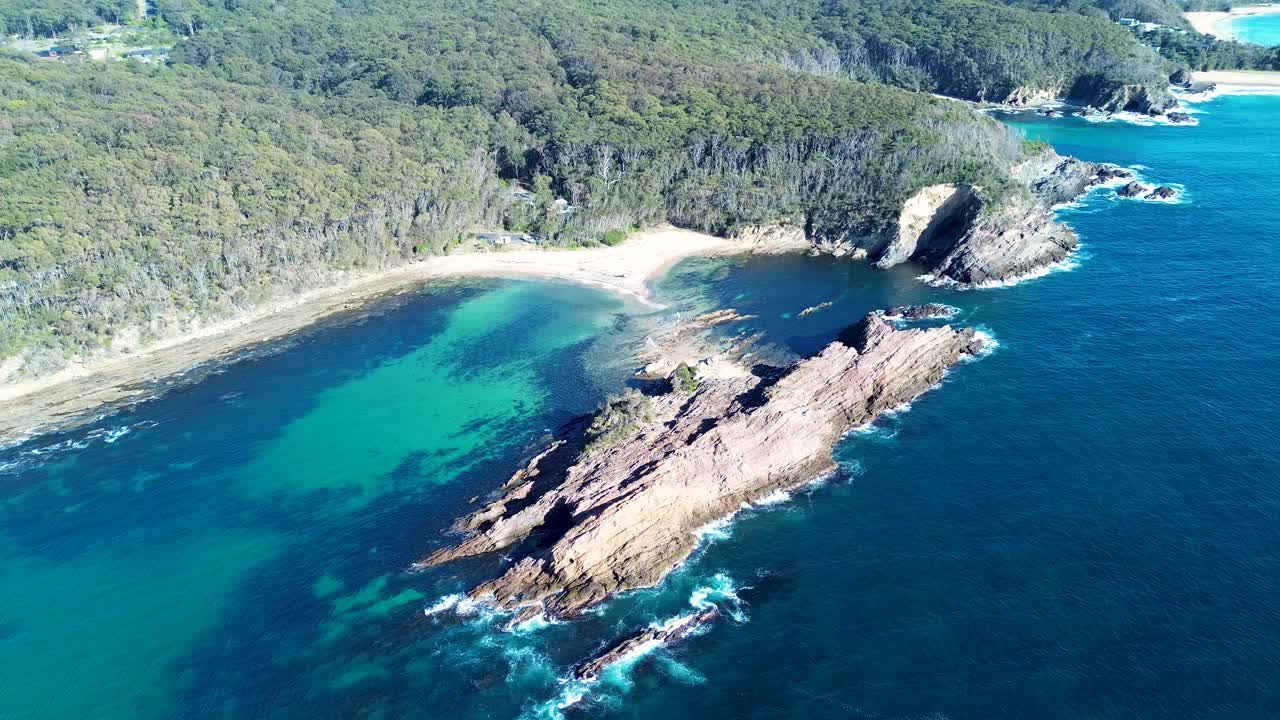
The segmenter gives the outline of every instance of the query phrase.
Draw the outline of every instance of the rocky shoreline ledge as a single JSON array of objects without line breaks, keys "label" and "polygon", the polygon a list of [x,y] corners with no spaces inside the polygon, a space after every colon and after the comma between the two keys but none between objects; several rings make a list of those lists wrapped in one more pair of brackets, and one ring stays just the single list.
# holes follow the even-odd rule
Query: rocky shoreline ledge
[{"label": "rocky shoreline ledge", "polygon": [[1130,171],[1107,164],[1088,162],[1046,151],[1024,161],[1013,169],[1013,178],[1029,188],[1025,196],[996,205],[984,199],[981,189],[970,185],[943,184],[924,187],[903,204],[896,232],[885,236],[861,237],[814,243],[818,251],[868,260],[882,270],[909,262],[919,265],[931,281],[967,288],[1013,282],[1041,272],[1066,259],[1079,245],[1074,231],[1053,217],[1055,207],[1074,201],[1094,187],[1133,177]]},{"label": "rocky shoreline ledge", "polygon": [[652,396],[634,392],[612,399],[596,417],[582,420],[512,476],[493,499],[455,523],[454,529],[466,536],[457,544],[437,551],[414,566],[419,569],[501,551],[512,563],[501,576],[472,588],[469,596],[515,614],[514,623],[542,615],[552,618],[572,617],[622,591],[654,586],[694,552],[698,530],[776,492],[798,487],[835,470],[830,448],[848,429],[871,422],[884,411],[903,405],[933,387],[954,364],[982,349],[983,340],[971,327],[900,328],[881,311],[864,317],[818,354],[783,368],[757,368],[737,376],[699,378],[673,371],[667,391]]}]

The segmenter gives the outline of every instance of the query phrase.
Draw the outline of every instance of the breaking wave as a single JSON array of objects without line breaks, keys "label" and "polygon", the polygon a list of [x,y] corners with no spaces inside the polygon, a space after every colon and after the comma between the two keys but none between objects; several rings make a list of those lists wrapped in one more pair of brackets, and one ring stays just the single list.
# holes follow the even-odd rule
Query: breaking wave
[{"label": "breaking wave", "polygon": [[[656,640],[641,644],[605,668],[595,680],[581,680],[569,674],[558,679],[559,692],[546,701],[530,708],[521,716],[522,720],[565,720],[564,711],[585,701],[604,703],[615,701],[633,689],[632,673],[641,661],[664,649],[664,644]],[[733,580],[725,573],[719,571],[693,589],[688,600],[689,605],[698,612],[714,607],[735,622],[749,621]],[[665,655],[656,666],[666,674],[682,684],[701,684],[707,680],[693,668]],[[649,628],[669,630],[688,622],[694,617],[694,613],[682,613],[649,623]],[[686,637],[694,637],[709,632],[711,625],[703,625],[690,631]]]}]

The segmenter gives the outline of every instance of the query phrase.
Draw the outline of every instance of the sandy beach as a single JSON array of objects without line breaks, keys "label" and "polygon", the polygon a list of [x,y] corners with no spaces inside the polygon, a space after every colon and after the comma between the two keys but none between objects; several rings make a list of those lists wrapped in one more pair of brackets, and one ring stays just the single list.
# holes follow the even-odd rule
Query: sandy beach
[{"label": "sandy beach", "polygon": [[687,256],[799,249],[732,240],[665,226],[636,234],[617,246],[575,250],[539,249],[485,252],[442,256],[379,272],[351,277],[340,283],[266,304],[231,320],[211,324],[156,342],[132,353],[98,358],[41,378],[0,384],[0,441],[75,420],[96,407],[143,397],[149,391],[146,384],[253,344],[287,334],[336,312],[353,309],[375,296],[432,279],[452,276],[548,278],[597,287],[657,308],[649,297],[648,282]]},{"label": "sandy beach", "polygon": [[1268,71],[1204,71],[1193,73],[1193,81],[1199,83],[1212,83],[1217,85],[1220,91],[1245,90],[1253,89],[1280,92],[1280,72]]},{"label": "sandy beach", "polygon": [[1184,16],[1197,32],[1226,39],[1233,38],[1226,21],[1235,17],[1264,14],[1280,13],[1280,4],[1268,4],[1266,5],[1252,5],[1236,7],[1229,12],[1209,11],[1185,12]]}]

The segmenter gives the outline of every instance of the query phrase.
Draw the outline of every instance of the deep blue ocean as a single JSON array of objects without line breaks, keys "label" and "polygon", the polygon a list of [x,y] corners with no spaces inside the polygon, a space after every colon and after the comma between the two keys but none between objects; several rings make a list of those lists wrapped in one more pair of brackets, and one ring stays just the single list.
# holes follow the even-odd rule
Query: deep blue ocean
[{"label": "deep blue ocean", "polygon": [[[1016,286],[964,292],[923,286],[909,267],[884,273],[848,260],[794,256],[685,261],[655,288],[669,309],[647,315],[595,290],[526,281],[443,282],[385,299],[230,362],[199,367],[163,396],[72,431],[38,437],[0,452],[0,719],[13,720],[208,718],[952,718],[1168,719],[1280,717],[1280,325],[1273,307],[1280,296],[1280,97],[1224,97],[1200,105],[1198,128],[1007,116],[1012,124],[1068,153],[1137,168],[1144,180],[1182,188],[1178,204],[1120,200],[1104,188],[1061,213],[1084,241],[1071,267]],[[629,356],[651,324],[709,307],[732,307],[759,318],[725,332],[763,335],[762,358],[811,353],[870,308],[927,300],[947,302],[999,341],[994,353],[957,367],[937,389],[837,447],[843,474],[707,531],[698,554],[657,589],[631,593],[576,621],[503,631],[504,620],[465,606],[427,615],[503,562],[498,558],[413,574],[406,567],[446,542],[446,529],[472,498],[496,487],[559,426],[625,385]],[[563,682],[572,665],[609,639],[708,603],[728,611],[703,634],[614,670],[594,687]],[[799,311],[829,300],[834,305],[802,318]]]}]

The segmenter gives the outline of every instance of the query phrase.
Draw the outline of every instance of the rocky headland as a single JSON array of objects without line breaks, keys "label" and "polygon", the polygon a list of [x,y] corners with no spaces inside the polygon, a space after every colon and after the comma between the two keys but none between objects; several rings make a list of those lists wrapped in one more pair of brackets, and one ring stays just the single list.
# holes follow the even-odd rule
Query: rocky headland
[{"label": "rocky headland", "polygon": [[969,185],[943,184],[924,187],[904,203],[895,233],[834,242],[816,241],[818,250],[869,260],[882,269],[908,262],[915,263],[936,280],[968,287],[1007,282],[1034,274],[1066,259],[1079,244],[1075,235],[1068,227],[1053,218],[1054,207],[1073,201],[1095,186],[1132,176],[1128,170],[1044,151],[1012,168],[1013,179],[1027,188],[1024,194],[994,202],[986,200],[980,188]]},{"label": "rocky headland", "polygon": [[697,378],[674,373],[668,391],[650,397],[633,392],[610,400],[599,415],[576,424],[512,476],[489,501],[454,524],[462,541],[437,551],[416,566],[422,568],[501,551],[512,562],[501,575],[470,590],[471,596],[517,614],[514,622],[541,614],[551,617],[571,617],[619,592],[655,585],[689,556],[697,544],[698,530],[776,492],[798,487],[835,470],[831,446],[847,431],[909,401],[933,387],[951,366],[980,350],[983,342],[971,327],[901,328],[882,313],[871,313],[816,355],[782,368],[761,368],[735,376]]}]

